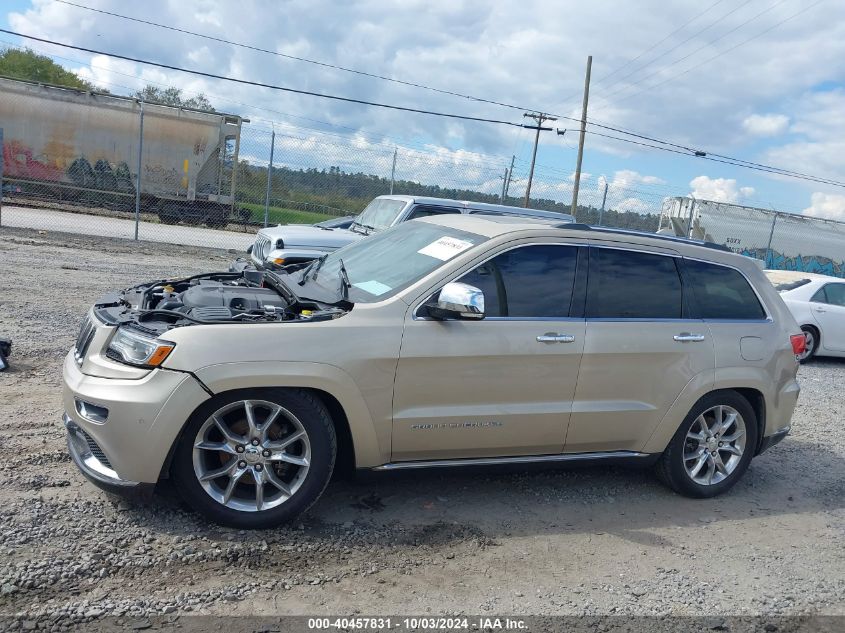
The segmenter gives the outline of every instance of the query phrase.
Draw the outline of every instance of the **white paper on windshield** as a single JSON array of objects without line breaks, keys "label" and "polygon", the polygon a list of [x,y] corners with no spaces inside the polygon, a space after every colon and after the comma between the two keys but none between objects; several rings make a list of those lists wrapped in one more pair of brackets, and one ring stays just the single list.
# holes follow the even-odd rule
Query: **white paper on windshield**
[{"label": "white paper on windshield", "polygon": [[436,258],[443,261],[446,261],[463,251],[474,245],[471,242],[447,236],[444,236],[419,250],[418,253]]},{"label": "white paper on windshield", "polygon": [[354,283],[353,286],[371,294],[375,296],[379,296],[391,290],[391,287],[384,284],[376,280],[369,280],[369,281]]}]

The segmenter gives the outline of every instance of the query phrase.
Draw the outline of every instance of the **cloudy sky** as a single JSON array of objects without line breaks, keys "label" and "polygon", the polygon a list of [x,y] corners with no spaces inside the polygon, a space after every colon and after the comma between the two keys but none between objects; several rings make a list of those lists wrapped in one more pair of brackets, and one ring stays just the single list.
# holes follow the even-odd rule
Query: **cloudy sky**
[{"label": "cloudy sky", "polygon": [[[597,122],[717,153],[845,182],[845,3],[840,0],[657,0],[586,2],[571,0],[523,0],[516,2],[414,0],[335,2],[320,0],[147,0],[141,4],[106,0],[74,0],[78,3],[278,52],[541,111],[579,118],[586,55],[594,57],[589,119]],[[319,152],[328,147],[359,147],[360,162],[370,155],[381,164],[396,143],[449,157],[459,150],[463,162],[475,160],[493,188],[500,168],[516,153],[518,174],[527,171],[534,133],[528,130],[364,107],[202,78],[40,44],[25,43],[99,85],[119,94],[151,82],[207,94],[216,108],[252,117],[256,129],[273,123],[289,137],[313,143]],[[5,0],[0,20],[8,29],[72,44],[240,78],[368,100],[519,122],[521,111],[473,101],[164,30],[48,0]],[[589,196],[604,180],[626,197],[623,206],[635,209],[665,195],[694,196],[845,219],[845,188],[796,180],[588,135],[584,161]],[[567,129],[565,136],[543,133],[538,156],[541,193],[568,193],[575,163],[576,123],[562,120],[553,125]],[[20,39],[0,33],[0,45],[24,45]]]}]

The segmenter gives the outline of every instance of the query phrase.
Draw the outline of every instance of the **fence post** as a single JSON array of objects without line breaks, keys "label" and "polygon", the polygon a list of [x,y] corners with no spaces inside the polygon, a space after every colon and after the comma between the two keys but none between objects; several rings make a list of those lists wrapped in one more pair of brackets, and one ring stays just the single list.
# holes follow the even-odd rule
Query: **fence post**
[{"label": "fence post", "polygon": [[142,162],[143,140],[144,117],[143,100],[139,100],[140,110],[139,143],[138,153],[136,191],[135,208],[135,221],[134,238],[137,242],[139,238],[140,203],[142,180]]},{"label": "fence post", "polygon": [[773,236],[775,228],[779,213],[775,211],[771,226],[766,249],[765,262],[767,269],[770,265],[771,251],[771,245],[773,240]]},{"label": "fence post", "polygon": [[392,195],[394,190],[395,174],[397,155],[398,148],[395,148],[394,151],[392,165],[391,173],[390,194]]},{"label": "fence post", "polygon": [[269,202],[271,190],[271,183],[274,154],[275,131],[273,130],[271,134],[271,146],[270,157],[268,165],[266,190],[265,199],[264,222],[264,227],[268,227],[269,215]]},{"label": "fence post", "polygon": [[687,238],[691,238],[693,229],[694,213],[694,208],[696,200],[691,194],[690,197],[690,209],[688,225],[687,230]]},{"label": "fence post", "polygon": [[603,214],[605,210],[606,201],[609,185],[605,180],[602,203],[599,215],[598,221],[598,225],[602,227],[602,222]]}]

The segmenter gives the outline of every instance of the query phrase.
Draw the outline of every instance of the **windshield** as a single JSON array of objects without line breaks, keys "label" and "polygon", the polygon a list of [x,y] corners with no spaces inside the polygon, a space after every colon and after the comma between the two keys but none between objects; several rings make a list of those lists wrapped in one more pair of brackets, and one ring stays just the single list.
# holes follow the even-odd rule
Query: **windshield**
[{"label": "windshield", "polygon": [[[400,224],[393,228],[349,245],[327,255],[302,286],[293,285],[293,289],[301,296],[325,302],[336,302],[342,298],[341,261],[349,280],[349,301],[369,303],[388,298],[421,278],[457,255],[487,240],[480,235],[425,222],[412,221]],[[292,281],[299,283],[305,274],[306,269],[292,274]]]},{"label": "windshield", "polygon": [[398,200],[377,198],[367,205],[367,206],[356,219],[355,223],[367,228],[380,231],[391,226],[401,211],[407,204],[404,200]]}]

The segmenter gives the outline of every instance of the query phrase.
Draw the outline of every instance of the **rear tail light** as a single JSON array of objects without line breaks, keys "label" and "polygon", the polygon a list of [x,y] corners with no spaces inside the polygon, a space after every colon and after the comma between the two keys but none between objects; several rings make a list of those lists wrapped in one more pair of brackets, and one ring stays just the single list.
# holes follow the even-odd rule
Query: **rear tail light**
[{"label": "rear tail light", "polygon": [[803,354],[806,350],[806,339],[803,333],[801,334],[790,335],[790,340],[794,354],[799,355]]}]

